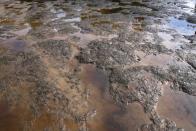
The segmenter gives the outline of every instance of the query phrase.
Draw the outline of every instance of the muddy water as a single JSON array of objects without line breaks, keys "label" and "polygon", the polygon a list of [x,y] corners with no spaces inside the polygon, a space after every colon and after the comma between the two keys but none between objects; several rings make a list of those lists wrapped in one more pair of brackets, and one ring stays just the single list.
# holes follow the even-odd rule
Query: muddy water
[{"label": "muddy water", "polygon": [[[139,100],[132,101],[131,103],[122,104],[111,94],[116,94],[120,99],[121,92],[112,92],[110,76],[111,70],[103,64],[108,62],[111,65],[110,61],[118,61],[120,69],[138,68],[145,69],[149,67],[154,67],[166,70],[170,68],[170,64],[175,62],[177,58],[182,59],[175,53],[178,51],[195,52],[194,47],[187,50],[182,48],[190,45],[189,40],[183,36],[194,36],[196,29],[195,24],[187,22],[186,17],[190,15],[194,15],[194,1],[190,0],[183,2],[168,0],[162,2],[152,1],[101,0],[97,1],[91,1],[35,0],[6,0],[0,2],[0,111],[0,131],[109,131],[137,131],[143,125],[154,124],[148,113],[144,112],[144,105],[140,104]],[[196,123],[195,111],[196,103],[195,97],[174,91],[166,88],[163,95],[158,102],[157,113],[163,118],[167,118],[175,122],[179,128],[181,127],[188,131],[194,131]],[[97,47],[98,52],[97,59],[102,61],[97,64],[93,59],[87,64],[80,63],[76,58],[83,50],[88,49],[87,54],[94,55],[92,52],[95,47],[89,47],[89,43],[99,41],[107,51]],[[139,99],[148,94],[145,98],[150,98],[154,95],[144,89],[139,90],[135,93]],[[125,86],[122,81],[118,90],[122,89],[122,94],[127,91]],[[123,58],[130,54],[134,59],[129,58],[127,63]],[[130,74],[132,78],[131,80],[136,81],[136,86],[140,82],[132,77],[135,74]],[[156,105],[153,100],[146,104]],[[150,80],[145,81],[147,86],[151,84]],[[150,77],[154,77],[149,70]],[[111,66],[111,69],[116,69],[116,67]],[[186,62],[186,58],[180,61]]]},{"label": "muddy water", "polygon": [[186,94],[179,92],[175,92],[170,89],[166,87],[166,88],[162,89],[164,90],[163,96],[161,97],[160,98],[157,109],[159,115],[163,116],[164,118],[168,118],[176,122],[177,125],[179,125],[179,127],[183,128],[188,131],[194,131],[196,128],[196,116],[195,112],[196,108],[196,97],[194,96],[190,96]]},{"label": "muddy water", "polygon": [[90,118],[90,120],[87,124],[90,130],[95,131],[106,131],[110,130],[114,131],[135,130],[139,129],[142,125],[146,123],[150,123],[150,121],[148,117],[144,112],[143,108],[142,107],[139,103],[132,103],[128,105],[128,106],[124,108],[119,105],[116,104],[109,94],[108,85],[108,80],[106,76],[101,72],[97,69],[91,65],[85,65],[83,70],[84,76],[82,76],[85,85],[89,85],[89,89],[93,91],[89,94],[89,104],[93,107],[92,112],[92,118]]},{"label": "muddy water", "polygon": [[6,48],[10,49],[10,50],[19,52],[20,51],[24,50],[27,45],[28,47],[28,43],[22,40],[12,39],[11,39],[7,41],[0,44]]},{"label": "muddy water", "polygon": [[136,64],[133,66],[142,66],[140,65],[145,66],[157,66],[166,67],[167,64],[171,63],[171,61],[175,61],[171,58],[173,57],[169,55],[157,54],[159,55],[146,55],[145,53],[141,52],[137,52],[136,54],[142,59]]},{"label": "muddy water", "polygon": [[[52,115],[47,113],[46,110],[44,111],[37,117],[34,116],[34,112],[32,110],[30,106],[31,101],[29,98],[29,89],[28,84],[23,84],[25,85],[21,85],[20,89],[17,89],[17,87],[11,87],[14,89],[10,90],[11,94],[13,92],[20,94],[19,98],[11,98],[11,99],[15,99],[16,103],[14,102],[10,103],[11,100],[3,100],[1,96],[1,100],[2,99],[0,106],[1,115],[0,116],[0,122],[1,120],[0,129],[3,131],[10,131],[17,130],[15,131],[27,130],[31,131],[36,130],[40,131],[44,130],[48,128],[49,129],[58,130],[58,125],[57,125],[59,121],[58,118]],[[18,103],[17,104],[17,99],[19,99],[20,102]],[[15,95],[13,93],[12,97]]]},{"label": "muddy water", "polygon": [[[61,121],[56,117],[50,114],[48,114],[46,113],[40,116],[35,119],[34,118],[32,115],[32,113],[24,107],[22,108],[18,107],[15,109],[9,109],[6,104],[2,102],[1,105],[1,114],[0,118],[1,120],[0,129],[3,131],[14,131],[12,130],[19,131],[24,130],[35,131],[33,130],[41,131],[49,129],[52,130],[59,130],[59,128],[58,126]],[[78,130],[78,127],[73,120],[63,120],[64,122],[63,124],[65,129],[76,131]]]},{"label": "muddy water", "polygon": [[[25,114],[24,110],[22,115],[18,115],[14,113],[17,110],[10,111],[9,107],[6,102],[1,102],[0,109],[1,114],[0,118],[1,120],[1,124],[0,126],[1,130],[5,130],[9,131],[16,130],[18,131],[23,129],[23,125],[25,121],[23,117],[24,113]],[[19,109],[18,112],[22,111],[23,110]]]}]

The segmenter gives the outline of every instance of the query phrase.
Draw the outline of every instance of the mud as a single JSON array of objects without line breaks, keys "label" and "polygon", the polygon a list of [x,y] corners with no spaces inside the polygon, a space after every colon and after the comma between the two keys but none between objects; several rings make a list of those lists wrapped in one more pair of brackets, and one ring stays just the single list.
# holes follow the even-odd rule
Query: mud
[{"label": "mud", "polygon": [[87,0],[83,1],[61,0],[6,0],[0,2],[0,96],[0,130],[5,131],[100,131],[194,131],[196,127],[195,109],[196,105],[196,46],[195,0],[190,0],[185,1],[177,0],[167,0],[163,1],[149,0],[142,1],[112,0]]}]

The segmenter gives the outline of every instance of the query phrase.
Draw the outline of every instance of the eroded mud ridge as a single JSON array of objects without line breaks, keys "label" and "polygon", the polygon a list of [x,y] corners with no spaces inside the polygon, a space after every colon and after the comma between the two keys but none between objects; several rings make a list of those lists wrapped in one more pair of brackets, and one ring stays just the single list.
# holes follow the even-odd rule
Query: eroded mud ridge
[{"label": "eroded mud ridge", "polygon": [[195,0],[190,0],[86,0],[78,1],[66,0],[2,0],[0,3],[0,131],[196,131],[196,25]]}]

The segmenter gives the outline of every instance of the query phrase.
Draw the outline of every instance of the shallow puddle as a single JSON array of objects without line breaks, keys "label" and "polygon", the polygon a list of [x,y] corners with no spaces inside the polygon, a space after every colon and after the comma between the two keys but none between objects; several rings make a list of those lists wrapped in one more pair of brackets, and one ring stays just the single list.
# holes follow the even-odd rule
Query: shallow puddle
[{"label": "shallow puddle", "polygon": [[175,18],[174,19],[173,17],[169,19],[169,21],[168,26],[173,29],[174,29],[180,33],[180,34],[185,35],[194,35],[196,31],[196,24],[192,24],[186,21],[187,20],[182,20]]},{"label": "shallow puddle", "polygon": [[[0,130],[5,131],[11,131],[16,130],[14,131],[19,131],[23,130],[23,126],[24,126],[26,122],[28,122],[29,119],[28,118],[30,116],[28,116],[29,114],[26,116],[25,116],[26,114],[26,110],[18,109],[20,110],[13,110],[9,109],[9,107],[7,103],[2,101],[0,104],[0,114],[1,112],[0,119]],[[27,117],[27,118],[24,118],[24,117]]]},{"label": "shallow puddle", "polygon": [[23,36],[27,35],[32,28],[29,26],[28,25],[27,23],[27,27],[23,29],[11,32],[14,34],[18,36]]},{"label": "shallow puddle", "polygon": [[14,107],[13,106],[11,110],[9,107],[6,102],[1,102],[0,105],[0,130],[3,131],[21,131],[25,130],[30,131],[37,131],[52,130],[57,131],[61,129],[64,129],[74,131],[78,131],[78,127],[76,123],[73,120],[69,119],[61,119],[54,115],[48,113],[44,111],[40,116],[35,117],[33,114],[31,109],[26,105],[19,104],[23,107],[18,106]]},{"label": "shallow puddle", "polygon": [[95,66],[89,65],[85,65],[84,68],[84,76],[81,77],[84,79],[84,84],[89,85],[90,83],[89,89],[91,92],[89,95],[89,105],[91,105],[92,111],[92,116],[87,124],[87,128],[88,127],[90,131],[127,131],[132,130],[136,131],[141,125],[145,124],[150,123],[150,121],[148,117],[144,112],[143,107],[138,103],[132,103],[128,104],[128,106],[124,108],[119,105],[116,104],[109,93],[109,86],[108,79],[105,74],[94,67]]},{"label": "shallow puddle", "polygon": [[25,49],[28,45],[29,44],[29,45],[31,44],[27,42],[23,40],[15,39],[11,39],[6,41],[0,44],[2,45],[2,46],[6,48],[15,52],[15,51],[18,52],[26,50]]},{"label": "shallow puddle", "polygon": [[[144,111],[142,104],[136,102],[125,105],[118,105],[114,99],[119,94],[111,90],[108,74],[111,70],[104,63],[100,63],[102,69],[98,69],[95,61],[92,65],[78,63],[75,57],[84,51],[85,49],[90,50],[87,55],[92,51],[88,45],[91,41],[104,41],[99,44],[106,44],[103,52],[97,53],[104,56],[99,56],[98,63],[100,59],[108,58],[106,63],[114,60],[119,62],[120,69],[129,68],[135,66],[144,67],[157,67],[167,69],[169,62],[175,62],[175,52],[170,56],[168,51],[164,48],[166,53],[159,52],[163,48],[157,46],[151,45],[156,43],[164,46],[168,49],[177,50],[184,44],[190,43],[183,39],[183,35],[193,35],[196,30],[196,25],[167,15],[168,11],[172,10],[164,4],[157,3],[157,10],[154,6],[157,1],[129,1],[113,0],[91,1],[37,0],[6,0],[0,2],[0,37],[2,40],[0,43],[0,70],[0,90],[2,89],[0,96],[0,131],[77,131],[81,130],[96,131],[137,131],[144,124],[149,124],[152,122]],[[188,131],[194,131],[196,128],[196,116],[194,112],[196,108],[195,98],[181,93],[176,93],[166,88],[164,94],[160,99],[157,110],[160,115],[175,121],[179,127],[183,127]],[[43,111],[35,111],[34,105],[39,106],[36,108],[42,108],[32,96],[32,91],[35,87],[36,93],[35,97],[44,97],[47,93],[48,83],[55,93],[47,95],[48,99],[56,99],[47,103],[48,108],[43,107]],[[133,51],[133,57],[138,57],[138,61],[128,64],[121,64],[121,57],[132,56]],[[10,87],[5,84],[15,82],[11,80],[17,80],[17,84],[18,88]],[[37,81],[32,76],[39,76],[42,71],[47,75]],[[33,85],[20,86],[22,81],[36,83],[36,87]],[[169,19],[166,30],[162,22]],[[190,1],[186,8],[193,9],[192,3]],[[148,49],[142,47],[141,43],[152,49],[148,53]],[[46,41],[42,48],[35,43],[41,43]],[[44,88],[36,89],[44,82]],[[179,38],[174,35],[174,32],[182,37]],[[149,81],[148,85],[153,75],[149,75]],[[111,69],[119,67],[111,65]],[[68,102],[64,105],[64,97]],[[67,112],[63,115],[64,107]],[[52,112],[52,108],[59,109]],[[153,23],[156,18],[158,23]],[[33,54],[25,54],[28,51]],[[63,111],[59,110],[63,105]],[[99,46],[94,49],[100,50]],[[56,114],[63,114],[62,117]],[[23,63],[23,54],[25,59]],[[163,18],[159,16],[163,14]],[[127,63],[123,59],[123,63]],[[178,12],[171,12],[174,14]],[[20,52],[22,55],[18,56]],[[60,91],[59,95],[57,91]]]},{"label": "shallow puddle", "polygon": [[92,34],[85,33],[87,34],[78,32],[77,33],[71,34],[71,36],[79,38],[78,42],[77,42],[79,46],[84,47],[86,47],[91,41],[98,40],[105,40],[103,39],[108,40],[112,40],[110,39],[118,37],[116,36],[118,35],[113,34],[106,36],[104,36]]},{"label": "shallow puddle", "polygon": [[176,92],[172,90],[167,87],[166,86],[163,90],[164,92],[162,97],[160,97],[159,102],[157,108],[158,114],[164,118],[167,118],[176,122],[177,126],[185,129],[185,131],[195,131],[196,127],[196,113],[195,115],[196,107],[196,97],[194,96],[190,96],[181,92]]},{"label": "shallow puddle", "polygon": [[159,32],[158,35],[163,41],[160,43],[163,44],[166,48],[174,50],[176,49],[180,49],[181,45],[183,45],[183,43],[179,41],[175,41],[174,37],[172,35],[165,32]]},{"label": "shallow puddle", "polygon": [[[163,67],[161,68],[168,67],[166,66],[175,60],[173,58],[172,55],[162,54],[155,54],[157,55],[153,54],[147,55],[143,52],[141,51],[135,51],[136,55],[138,56],[140,60],[139,62],[132,65],[131,67],[134,66],[154,66]],[[130,67],[129,65],[128,67]]]},{"label": "shallow puddle", "polygon": [[74,24],[73,22],[71,26],[79,31],[76,32],[68,35],[71,36],[74,40],[74,37],[77,44],[78,45],[81,47],[85,47],[92,41],[97,40],[101,41],[102,40],[110,40],[114,38],[116,38],[119,36],[116,34],[111,34],[107,36],[98,35],[91,33],[82,33],[81,31],[82,29]]},{"label": "shallow puddle", "polygon": [[56,16],[57,17],[52,20],[57,20],[63,18],[65,18],[67,14],[66,13],[65,11],[61,9],[57,10],[56,10],[52,8],[50,11],[56,15]]}]

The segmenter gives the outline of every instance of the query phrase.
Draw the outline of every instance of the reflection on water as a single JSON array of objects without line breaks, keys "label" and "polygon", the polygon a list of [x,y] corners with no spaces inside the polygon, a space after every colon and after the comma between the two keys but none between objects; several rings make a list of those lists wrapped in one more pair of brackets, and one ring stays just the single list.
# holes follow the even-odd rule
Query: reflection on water
[{"label": "reflection on water", "polygon": [[26,47],[28,43],[23,40],[13,39],[9,39],[11,40],[8,40],[2,43],[0,43],[2,47],[3,45],[4,47],[9,49],[13,51],[20,52],[20,51],[24,51],[24,50]]},{"label": "reflection on water", "polygon": [[139,61],[137,62],[139,63],[136,63],[130,66],[130,65],[124,67],[127,68],[140,66],[153,66],[160,67],[166,69],[167,69],[167,65],[170,64],[170,63],[175,61],[172,55],[162,54],[152,54],[148,55],[145,53],[141,51],[135,51],[136,56],[137,56]]},{"label": "reflection on water", "polygon": [[[179,49],[182,43],[178,41],[173,41],[174,37],[170,33],[158,32],[159,28],[155,28],[150,29],[150,22],[155,16],[152,14],[159,11],[146,2],[138,1],[105,0],[99,1],[76,1],[52,0],[22,0],[18,1],[10,0],[6,0],[7,2],[0,4],[0,38],[4,41],[0,41],[0,55],[12,55],[19,54],[19,60],[15,62],[18,68],[9,69],[13,65],[9,65],[12,61],[3,56],[0,60],[0,84],[4,82],[4,75],[9,78],[16,77],[20,84],[23,81],[31,81],[32,83],[36,80],[29,78],[21,78],[17,76],[20,72],[14,72],[25,68],[30,68],[26,75],[30,76],[39,74],[39,69],[37,72],[37,66],[41,66],[41,70],[46,68],[49,78],[43,77],[42,79],[47,81],[47,84],[51,82],[55,89],[58,88],[66,91],[67,99],[71,101],[71,107],[65,107],[70,108],[77,107],[66,113],[72,117],[60,118],[52,113],[48,112],[48,108],[38,113],[39,115],[35,117],[34,107],[30,107],[32,101],[31,90],[33,86],[28,87],[28,91],[25,90],[26,86],[18,88],[14,90],[6,90],[7,94],[11,94],[17,92],[22,97],[17,106],[9,106],[14,103],[17,98],[10,98],[14,100],[5,100],[0,97],[0,131],[57,131],[61,129],[63,131],[77,131],[81,130],[79,121],[84,122],[90,131],[136,131],[142,125],[152,123],[148,115],[144,113],[143,106],[137,102],[124,105],[120,105],[116,104],[110,91],[110,85],[108,75],[92,65],[82,65],[75,60],[75,55],[79,53],[79,48],[88,48],[88,44],[93,41],[104,41],[103,44],[111,44],[112,49],[111,54],[102,54],[105,55],[112,55],[109,59],[113,59],[121,53],[128,52],[127,49],[133,49],[134,55],[139,57],[138,62],[127,66],[128,69],[132,66],[146,67],[150,66],[165,67],[174,59],[172,55],[161,53],[153,54],[140,51],[135,51],[139,44],[150,44],[149,48],[153,47],[156,40],[158,44],[162,44],[169,49]],[[191,130],[196,125],[194,112],[195,106],[194,97],[176,94],[166,90],[166,92],[159,103],[158,109],[160,116],[169,117],[184,127]],[[168,24],[170,28],[177,30],[180,34],[187,35],[195,34],[196,24],[191,24],[184,20],[180,20],[172,17]],[[23,52],[29,50],[36,54],[35,61],[40,58],[40,62],[34,65],[28,55]],[[40,47],[31,46],[31,42],[38,43],[48,40],[55,39],[55,42],[49,42]],[[60,101],[59,104],[51,104],[52,107],[57,108],[65,101]],[[56,56],[53,61],[53,56],[49,56],[51,49]],[[85,112],[81,118],[75,117],[81,112]],[[67,61],[62,59],[67,59],[67,53],[72,59]],[[161,38],[161,42],[154,37],[155,35]],[[20,61],[24,58],[26,61],[21,65]],[[61,97],[62,94],[55,96],[55,102],[57,97]],[[82,94],[81,97],[77,97],[78,92]],[[62,47],[60,40],[65,41]],[[181,106],[177,100],[183,101]],[[45,97],[45,94],[40,91],[39,93]],[[151,13],[146,16],[146,10]],[[72,101],[73,100],[83,98],[79,101]],[[42,84],[40,79],[37,85]],[[80,107],[80,102],[85,104]],[[57,56],[58,61],[54,60]],[[130,44],[125,46],[122,44]],[[163,29],[162,24],[160,29]],[[70,50],[68,45],[71,45]],[[59,57],[59,54],[64,55]],[[55,51],[53,49],[55,44]],[[34,102],[32,105],[38,103]]]},{"label": "reflection on water", "polygon": [[70,34],[71,37],[75,37],[80,39],[77,41],[78,45],[82,47],[86,47],[89,43],[90,42],[96,40],[104,40],[102,39],[110,40],[114,38],[119,37],[115,34],[111,34],[107,36],[98,35],[90,33],[82,33],[81,31],[82,29],[75,24],[73,23],[72,22],[71,26],[76,29],[78,30],[78,31],[72,34]]},{"label": "reflection on water", "polygon": [[110,39],[115,38],[118,36],[116,34],[112,34],[107,36],[103,36],[92,34],[85,33],[87,34],[78,32],[77,33],[71,34],[71,36],[76,37],[80,38],[79,39],[78,45],[82,47],[86,47],[91,41],[98,40],[105,40],[103,39],[108,40],[112,40]]},{"label": "reflection on water", "polygon": [[195,8],[195,3],[196,5],[195,0],[187,0],[185,1],[187,6],[193,9]]},{"label": "reflection on water", "polygon": [[25,116],[26,111],[19,109],[18,112],[24,111],[21,113],[15,113],[18,111],[16,110],[11,111],[11,109],[9,109],[9,107],[7,103],[2,101],[0,104],[0,129],[3,131],[14,131],[12,130],[18,131],[23,130],[23,124],[25,123],[24,118],[24,114]]},{"label": "reflection on water", "polygon": [[180,128],[185,128],[186,131],[195,131],[196,127],[196,113],[195,115],[196,107],[196,97],[187,95],[180,92],[175,92],[170,89],[167,87],[165,87],[164,90],[163,96],[161,97],[160,98],[157,109],[159,114],[160,115],[166,118],[168,118],[176,122],[177,126],[182,127]]},{"label": "reflection on water", "polygon": [[[20,30],[14,31],[13,30],[13,34],[17,35],[18,36],[24,36],[28,34],[28,33],[32,28],[29,26],[28,26],[25,28]],[[27,23],[27,25],[28,25],[28,24]]]},{"label": "reflection on water", "polygon": [[171,22],[168,23],[169,27],[170,27],[176,30],[180,33],[184,35],[194,35],[196,31],[196,24],[192,24],[186,21],[187,20],[182,20],[172,17],[168,20]]},{"label": "reflection on water", "polygon": [[53,8],[50,10],[50,11],[56,15],[56,18],[55,18],[51,20],[56,20],[66,17],[66,12],[65,11],[61,9],[57,10]]},{"label": "reflection on water", "polygon": [[184,43],[188,43],[189,41],[189,40],[182,38],[175,39],[174,36],[171,35],[171,34],[164,32],[158,32],[158,36],[164,41],[161,42],[162,46],[163,44],[166,48],[174,50],[179,49],[181,49],[181,47]]},{"label": "reflection on water", "polygon": [[186,8],[185,12],[192,14],[194,14],[196,10],[196,6],[195,8],[196,4],[196,1],[194,0],[187,0],[185,1],[184,1],[186,6],[188,6],[188,8]]},{"label": "reflection on water", "polygon": [[140,62],[137,64],[136,65],[150,66],[151,65],[163,67],[170,63],[172,60],[172,56],[164,54],[153,55],[152,53],[152,55],[148,55],[142,58]]},{"label": "reflection on water", "polygon": [[145,114],[142,106],[138,103],[132,103],[127,106],[127,107],[123,108],[115,103],[109,93],[109,81],[106,75],[102,72],[95,68],[94,66],[90,65],[85,65],[83,68],[82,78],[84,83],[86,86],[90,86],[91,93],[89,95],[89,102],[92,107],[92,116],[91,120],[87,123],[87,126],[93,131],[127,131],[131,130],[136,131],[142,125],[146,123],[150,123],[150,121],[146,114]]},{"label": "reflection on water", "polygon": [[32,112],[30,108],[26,108],[28,107],[25,105],[19,104],[23,107],[17,106],[18,107],[9,108],[9,107],[6,102],[1,102],[0,105],[0,130],[3,131],[21,131],[25,130],[30,131],[43,131],[48,130],[57,131],[61,129],[74,131],[78,131],[78,127],[76,123],[73,120],[69,119],[64,119],[60,120],[59,118],[54,115],[48,114],[47,112],[43,111],[41,115],[37,117],[34,117]]}]

